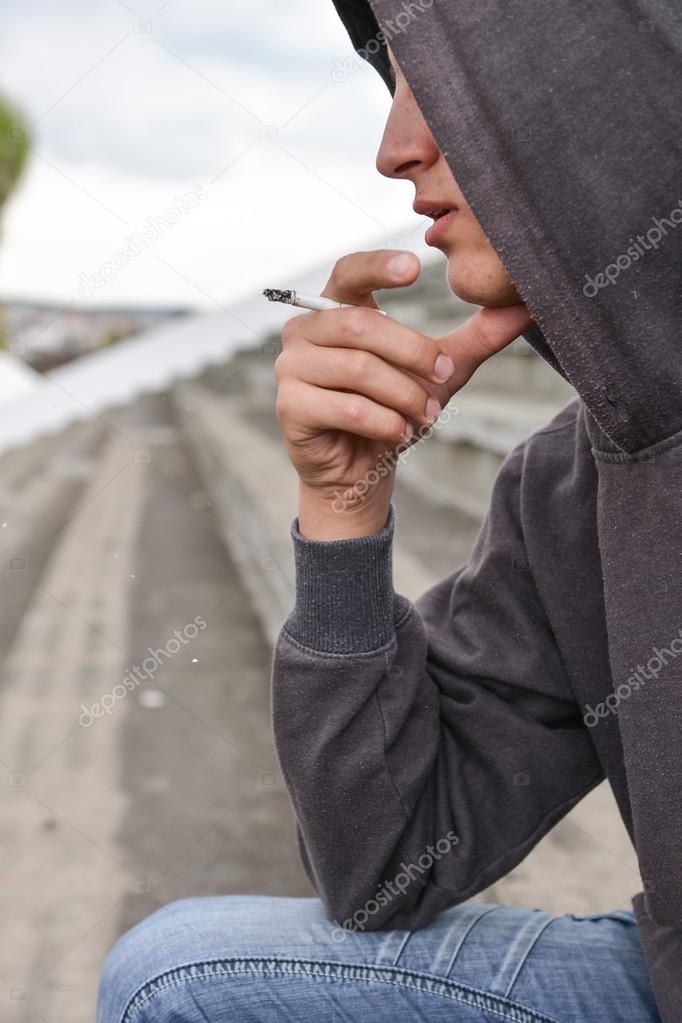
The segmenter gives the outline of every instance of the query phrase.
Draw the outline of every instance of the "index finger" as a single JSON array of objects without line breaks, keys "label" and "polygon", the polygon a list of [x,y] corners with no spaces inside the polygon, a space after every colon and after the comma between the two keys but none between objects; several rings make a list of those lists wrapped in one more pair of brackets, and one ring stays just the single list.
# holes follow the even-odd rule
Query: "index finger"
[{"label": "index finger", "polygon": [[388,316],[375,316],[375,310],[361,307],[310,312],[298,318],[301,336],[311,343],[324,347],[361,349],[372,353],[389,363],[437,383],[442,383],[452,375],[454,368],[452,361],[431,338]]},{"label": "index finger", "polygon": [[329,279],[321,294],[325,297],[355,305],[369,305],[376,308],[376,303],[373,298],[373,291],[385,288],[403,287],[412,283],[420,273],[421,267],[420,260],[415,254],[405,250],[387,250],[361,251],[345,255],[336,262]]}]

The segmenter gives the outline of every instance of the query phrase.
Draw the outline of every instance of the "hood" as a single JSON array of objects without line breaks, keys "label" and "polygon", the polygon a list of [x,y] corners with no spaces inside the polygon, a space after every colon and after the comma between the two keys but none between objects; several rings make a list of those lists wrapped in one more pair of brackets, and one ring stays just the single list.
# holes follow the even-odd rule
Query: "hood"
[{"label": "hood", "polygon": [[654,680],[644,693],[620,701],[618,723],[628,784],[631,828],[644,885],[641,901],[648,922],[641,934],[662,1018],[668,1023],[682,1020],[682,775],[682,661],[676,644],[682,611],[682,369],[678,338],[682,321],[682,133],[678,130],[682,98],[682,21],[677,0],[418,0],[333,0],[357,52],[374,66],[391,92],[392,84],[385,43],[390,43],[421,110],[457,182],[536,321],[525,337],[579,392],[596,472],[596,515],[611,681],[618,703],[623,679],[633,684],[640,667]]},{"label": "hood", "polygon": [[333,0],[358,54],[374,66],[392,94],[393,89],[385,42],[389,43],[456,181],[537,322],[524,336],[575,387],[595,423],[616,448],[631,455],[682,430],[682,370],[678,352],[678,334],[682,320],[682,145],[678,119],[682,103],[682,20],[672,0],[573,0],[550,4],[543,0],[457,0],[370,0]]}]

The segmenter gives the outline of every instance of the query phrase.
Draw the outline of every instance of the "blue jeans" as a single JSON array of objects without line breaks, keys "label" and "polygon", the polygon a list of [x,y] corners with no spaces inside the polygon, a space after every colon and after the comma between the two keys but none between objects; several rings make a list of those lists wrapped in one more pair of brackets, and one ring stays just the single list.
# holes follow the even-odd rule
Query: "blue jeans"
[{"label": "blue jeans", "polygon": [[319,900],[244,896],[183,899],[157,911],[120,938],[107,958],[100,983],[97,1023],[266,1023],[304,1021],[315,1023],[548,1023],[660,1023],[642,958],[638,929],[632,913],[625,910],[582,917],[473,902],[461,904],[439,915],[430,925],[417,931],[347,932],[334,927]]}]

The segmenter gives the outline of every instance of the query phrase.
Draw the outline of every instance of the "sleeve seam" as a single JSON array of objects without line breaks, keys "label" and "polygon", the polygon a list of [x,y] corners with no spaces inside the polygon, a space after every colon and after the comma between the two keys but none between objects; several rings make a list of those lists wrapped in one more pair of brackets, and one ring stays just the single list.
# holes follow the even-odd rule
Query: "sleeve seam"
[{"label": "sleeve seam", "polygon": [[350,651],[344,652],[326,651],[311,647],[301,642],[293,636],[285,626],[282,626],[281,632],[292,645],[303,652],[318,658],[326,658],[340,660],[351,658],[370,658],[375,657],[383,653],[395,643],[395,637],[392,636],[386,643],[378,647],[368,651]]},{"label": "sleeve seam", "polygon": [[[281,633],[295,647],[305,653],[320,658],[340,659],[357,658],[368,658],[375,657],[386,652],[397,642],[394,634],[385,644],[368,651],[348,651],[344,652],[326,651],[311,647],[296,639],[284,623],[281,629]],[[406,609],[394,624],[394,630],[401,628],[409,617],[414,608],[411,602],[408,602]]]},{"label": "sleeve seam", "polygon": [[404,802],[403,797],[390,769],[386,755],[387,729],[386,721],[381,702],[377,686],[375,690],[375,698],[377,705],[382,726],[382,758],[385,770],[391,784],[393,790],[397,797],[400,806],[403,812],[405,820],[405,825],[409,824],[410,818],[408,809]]}]

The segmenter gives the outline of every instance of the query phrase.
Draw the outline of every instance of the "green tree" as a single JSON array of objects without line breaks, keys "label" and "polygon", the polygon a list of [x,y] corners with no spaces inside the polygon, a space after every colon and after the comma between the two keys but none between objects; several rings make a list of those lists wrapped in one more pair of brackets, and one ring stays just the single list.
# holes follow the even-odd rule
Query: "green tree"
[{"label": "green tree", "polygon": [[[29,136],[22,117],[16,109],[0,98],[0,219],[5,204],[20,176],[26,162],[29,144]],[[3,311],[0,307],[0,349],[7,349],[9,340],[4,325]]]},{"label": "green tree", "polygon": [[17,182],[25,165],[29,143],[28,132],[18,111],[8,103],[0,98],[0,213]]}]

